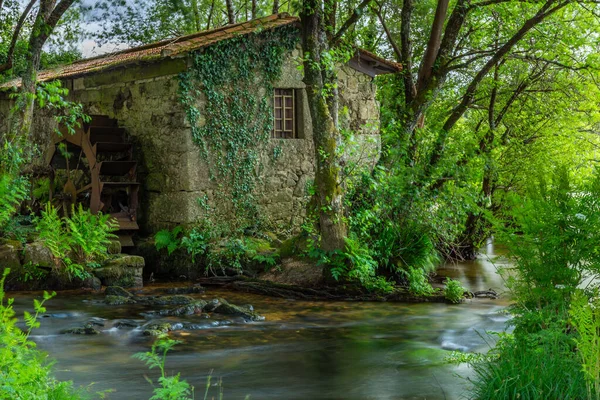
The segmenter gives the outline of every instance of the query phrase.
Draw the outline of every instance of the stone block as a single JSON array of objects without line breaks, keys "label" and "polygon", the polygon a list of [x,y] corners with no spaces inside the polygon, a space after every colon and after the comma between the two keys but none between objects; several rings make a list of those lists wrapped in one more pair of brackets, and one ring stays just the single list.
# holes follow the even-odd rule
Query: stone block
[{"label": "stone block", "polygon": [[143,257],[122,254],[110,259],[104,263],[102,267],[93,270],[94,275],[99,278],[103,285],[108,286],[135,287],[143,287],[142,275],[145,262]]}]

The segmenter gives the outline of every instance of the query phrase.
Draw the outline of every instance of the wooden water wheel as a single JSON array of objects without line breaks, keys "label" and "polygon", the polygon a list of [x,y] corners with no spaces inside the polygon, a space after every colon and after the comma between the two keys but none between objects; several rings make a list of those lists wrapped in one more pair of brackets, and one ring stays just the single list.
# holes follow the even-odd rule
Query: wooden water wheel
[{"label": "wooden water wheel", "polygon": [[118,221],[119,229],[118,235],[122,246],[133,246],[132,235],[138,229],[137,216],[139,183],[136,178],[136,163],[133,159],[133,145],[128,142],[125,130],[119,127],[116,120],[103,116],[94,115],[90,122],[77,129],[73,135],[63,131],[61,135],[53,134],[52,147],[46,162],[51,167],[50,200],[67,214],[73,205],[81,204],[95,214],[99,212],[110,215]]}]

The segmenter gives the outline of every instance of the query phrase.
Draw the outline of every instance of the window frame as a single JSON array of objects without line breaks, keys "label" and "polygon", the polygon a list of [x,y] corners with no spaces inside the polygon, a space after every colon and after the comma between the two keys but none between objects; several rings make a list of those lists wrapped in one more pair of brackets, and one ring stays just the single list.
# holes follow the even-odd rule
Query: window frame
[{"label": "window frame", "polygon": [[[274,139],[297,139],[298,137],[296,99],[296,89],[292,88],[274,88],[273,93],[273,124],[271,137]],[[286,107],[286,100],[287,98],[291,99],[291,107]],[[291,118],[286,118],[286,111],[291,110]],[[281,98],[281,107],[277,107],[277,99]],[[291,121],[291,130],[287,129],[287,121]],[[281,123],[281,129],[277,131],[277,124],[279,120]],[[277,110],[281,110],[281,117],[277,119]]]}]

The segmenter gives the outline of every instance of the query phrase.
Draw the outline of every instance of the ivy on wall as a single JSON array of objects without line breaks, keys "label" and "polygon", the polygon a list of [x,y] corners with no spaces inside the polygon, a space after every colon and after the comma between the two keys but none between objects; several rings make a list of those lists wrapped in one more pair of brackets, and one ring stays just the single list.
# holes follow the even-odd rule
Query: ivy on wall
[{"label": "ivy on wall", "polygon": [[[254,218],[256,211],[254,191],[256,186],[261,153],[270,140],[273,123],[272,101],[273,86],[280,76],[284,60],[298,44],[299,31],[291,25],[271,30],[257,32],[222,41],[192,54],[193,65],[184,73],[180,74],[180,100],[185,109],[187,118],[191,125],[194,142],[199,146],[207,162],[211,179],[218,182],[220,197],[230,200],[236,214]],[[205,102],[198,101],[204,96]]]}]

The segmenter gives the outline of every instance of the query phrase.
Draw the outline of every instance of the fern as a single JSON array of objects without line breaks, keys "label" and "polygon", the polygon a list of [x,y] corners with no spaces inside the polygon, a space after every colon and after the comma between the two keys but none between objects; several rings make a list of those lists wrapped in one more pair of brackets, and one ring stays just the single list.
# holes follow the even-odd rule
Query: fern
[{"label": "fern", "polygon": [[182,230],[182,229],[179,225],[171,231],[167,230],[162,230],[156,233],[155,238],[155,246],[157,250],[167,249],[169,255],[170,255],[181,246],[181,241],[178,237]]},{"label": "fern", "polygon": [[95,215],[91,214],[88,210],[84,210],[81,203],[78,208],[74,208],[70,218],[65,218],[65,223],[69,233],[72,248],[77,254],[79,262],[88,264],[106,257],[111,240],[118,237],[112,233],[118,229],[117,223],[108,215],[99,214]]},{"label": "fern", "polygon": [[597,297],[588,298],[582,290],[577,290],[572,298],[569,312],[572,323],[576,329],[578,334],[576,341],[578,351],[582,360],[582,369],[586,378],[589,399],[600,399],[600,305]]},{"label": "fern", "polygon": [[0,231],[2,231],[19,208],[21,203],[27,198],[27,193],[28,183],[26,179],[22,177],[15,177],[7,173],[2,173],[0,176]]},{"label": "fern", "polygon": [[57,210],[48,202],[45,207],[41,212],[41,218],[37,218],[33,221],[36,225],[36,229],[39,233],[39,238],[50,251],[54,257],[58,260],[66,258],[71,246],[70,237],[66,234],[63,220],[59,217]]},{"label": "fern", "polygon": [[55,259],[57,267],[62,264],[69,276],[86,277],[86,267],[94,266],[107,257],[107,250],[111,239],[118,237],[112,233],[118,229],[117,223],[108,215],[94,215],[80,205],[78,208],[73,208],[71,217],[60,217],[56,209],[48,202],[41,213],[41,217],[34,220],[40,239],[51,252]]}]

